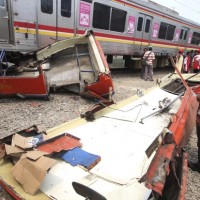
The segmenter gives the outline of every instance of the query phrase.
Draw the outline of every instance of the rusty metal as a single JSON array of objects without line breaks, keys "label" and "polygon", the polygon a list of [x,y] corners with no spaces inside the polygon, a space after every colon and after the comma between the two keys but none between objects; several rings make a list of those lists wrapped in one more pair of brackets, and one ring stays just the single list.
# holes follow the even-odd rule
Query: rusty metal
[{"label": "rusty metal", "polygon": [[[169,128],[173,135],[174,143],[172,140],[171,144],[162,144],[159,146],[155,156],[152,161],[146,175],[146,186],[161,195],[163,194],[163,190],[165,186],[167,177],[172,172],[170,169],[170,163],[174,160],[176,155],[179,154],[180,149],[186,145],[187,139],[192,132],[195,125],[197,109],[198,109],[198,104],[196,96],[192,90],[192,89],[188,87],[184,96],[180,107],[176,115],[172,118],[172,123]],[[178,180],[184,184],[183,180]],[[182,189],[181,187],[179,193]]]},{"label": "rusty metal", "polygon": [[81,114],[81,118],[84,118],[88,121],[94,121],[95,119],[94,114],[100,110],[104,108],[113,104],[115,103],[112,101],[103,100],[101,101],[97,104],[91,109],[87,111],[83,114]]},{"label": "rusty metal", "polygon": [[153,190],[159,194],[162,195],[162,192],[165,184],[166,176],[169,175],[170,170],[169,168],[169,164],[173,156],[174,148],[175,148],[175,144],[166,144],[168,145],[163,145],[159,147],[151,163],[147,173],[146,175],[146,179],[145,184],[148,188]]},{"label": "rusty metal", "polygon": [[80,139],[73,136],[69,134],[66,134],[59,136],[46,141],[38,146],[37,149],[39,150],[47,153],[50,154],[54,152],[59,152],[63,150],[68,150],[77,147],[81,147],[82,145],[79,140],[81,140]]},{"label": "rusty metal", "polygon": [[182,156],[182,164],[183,162],[182,170],[181,185],[181,189],[178,197],[177,200],[185,200],[185,196],[187,184],[188,167],[188,153],[184,152]]}]

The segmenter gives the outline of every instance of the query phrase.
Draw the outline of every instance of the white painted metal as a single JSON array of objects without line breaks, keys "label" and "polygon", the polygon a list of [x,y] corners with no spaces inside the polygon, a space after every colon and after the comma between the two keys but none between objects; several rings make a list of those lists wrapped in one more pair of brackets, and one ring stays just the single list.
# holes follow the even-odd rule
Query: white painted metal
[{"label": "white painted metal", "polygon": [[147,200],[151,191],[138,181],[146,172],[152,159],[153,155],[149,158],[146,157],[145,151],[158,135],[162,132],[163,128],[168,127],[172,115],[176,113],[180,106],[181,101],[179,99],[173,103],[167,113],[163,112],[145,119],[143,124],[139,123],[141,118],[160,109],[159,108],[159,101],[163,100],[166,97],[172,101],[177,97],[158,88],[157,88],[137,100],[127,104],[120,108],[120,110],[114,110],[110,109],[110,112],[102,115],[96,120],[77,127],[66,132],[80,138],[83,145],[82,148],[87,151],[101,156],[101,161],[91,171],[86,171],[80,167],[73,167],[64,162],[60,161],[49,171],[41,187],[42,191],[49,196],[61,200],[78,200],[83,198],[76,194],[72,187],[72,180],[83,184],[95,190],[104,196],[109,200]]}]

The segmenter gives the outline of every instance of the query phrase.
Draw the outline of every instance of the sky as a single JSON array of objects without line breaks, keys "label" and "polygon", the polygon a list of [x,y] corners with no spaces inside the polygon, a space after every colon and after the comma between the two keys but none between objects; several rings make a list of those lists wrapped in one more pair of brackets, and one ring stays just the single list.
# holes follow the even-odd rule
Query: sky
[{"label": "sky", "polygon": [[184,17],[200,24],[200,0],[150,0],[160,4],[172,9],[178,12],[180,16]]}]

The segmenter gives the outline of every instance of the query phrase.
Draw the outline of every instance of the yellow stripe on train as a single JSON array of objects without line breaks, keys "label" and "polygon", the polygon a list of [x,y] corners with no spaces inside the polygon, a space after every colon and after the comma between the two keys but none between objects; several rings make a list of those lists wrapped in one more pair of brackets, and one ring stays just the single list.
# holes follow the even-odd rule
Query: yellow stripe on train
[{"label": "yellow stripe on train", "polygon": [[[168,48],[172,48],[176,49],[177,47],[177,46],[166,44],[159,44],[152,42],[150,44],[146,42],[125,40],[120,39],[108,38],[104,37],[100,37],[96,36],[97,40],[103,42],[120,43],[126,44],[147,46],[150,45],[156,47]],[[38,33],[40,35],[54,36],[58,35],[60,37],[72,38],[75,35],[71,33],[69,33],[58,32],[58,34],[55,33],[57,32],[51,31],[47,31],[39,30]],[[28,30],[24,28],[15,28],[15,32],[17,33],[21,33],[36,34],[36,30],[34,29],[28,29]]]}]

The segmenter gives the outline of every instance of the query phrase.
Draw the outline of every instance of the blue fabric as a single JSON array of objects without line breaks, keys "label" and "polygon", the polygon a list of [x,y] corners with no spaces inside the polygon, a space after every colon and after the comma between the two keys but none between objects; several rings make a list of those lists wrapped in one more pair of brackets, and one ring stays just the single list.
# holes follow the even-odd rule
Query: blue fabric
[{"label": "blue fabric", "polygon": [[63,152],[60,157],[64,160],[69,163],[73,166],[75,166],[79,165],[83,166],[88,169],[92,167],[92,166],[98,164],[96,163],[100,161],[100,156],[89,153],[77,147],[71,150]]}]

